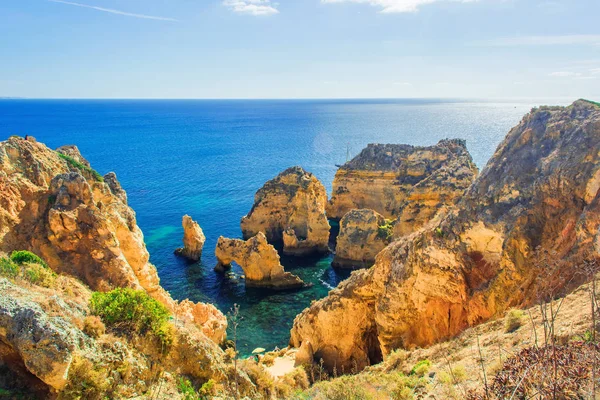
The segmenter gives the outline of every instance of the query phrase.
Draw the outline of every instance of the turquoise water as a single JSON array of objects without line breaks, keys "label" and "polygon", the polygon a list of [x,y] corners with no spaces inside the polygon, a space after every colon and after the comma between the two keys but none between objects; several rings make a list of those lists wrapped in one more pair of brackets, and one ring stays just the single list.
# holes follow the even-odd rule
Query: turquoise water
[{"label": "turquoise water", "polygon": [[[216,101],[194,101],[0,100],[0,140],[14,134],[31,135],[53,148],[66,144],[76,144],[84,155],[100,173],[115,171],[129,197],[129,202],[136,212],[153,262],[157,266],[163,286],[176,298],[210,302],[226,313],[234,303],[240,304],[242,319],[239,334],[240,347],[246,354],[256,347],[274,348],[287,345],[293,318],[313,300],[321,298],[347,276],[330,268],[331,257],[299,259],[282,257],[283,266],[314,286],[305,290],[275,293],[257,289],[246,289],[242,280],[212,272],[216,261],[213,254],[218,236],[241,237],[239,221],[251,208],[254,194],[264,182],[289,166],[300,165],[323,181],[329,192],[337,164],[345,162],[347,145],[354,156],[370,142],[431,145],[443,138],[466,138],[469,151],[481,169],[505,135],[535,103],[502,103],[420,100]],[[202,263],[190,264],[174,256],[172,251],[181,245],[181,216],[189,214],[200,223],[207,238]],[[241,274],[241,269],[233,269],[234,275]]]}]

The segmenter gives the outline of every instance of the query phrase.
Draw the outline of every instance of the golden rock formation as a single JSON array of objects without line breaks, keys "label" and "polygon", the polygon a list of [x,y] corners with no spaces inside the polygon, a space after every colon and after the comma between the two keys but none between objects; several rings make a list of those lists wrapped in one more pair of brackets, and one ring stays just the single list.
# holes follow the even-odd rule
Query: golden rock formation
[{"label": "golden rock formation", "polygon": [[230,268],[231,262],[235,262],[242,267],[245,275],[245,281],[247,286],[258,287],[264,287],[283,290],[283,289],[298,288],[305,285],[303,281],[297,276],[285,271],[283,267],[280,263],[280,258],[275,248],[267,242],[265,235],[260,231],[258,234],[246,241],[238,239],[231,239],[220,237],[216,247],[215,254],[219,264],[214,268],[218,271],[223,271]]},{"label": "golden rock formation", "polygon": [[445,215],[439,215],[419,231],[401,238],[384,249],[378,256],[372,268],[355,272],[337,288],[296,317],[291,334],[291,344],[298,348],[308,339],[317,358],[323,358],[327,367],[348,368],[355,363],[361,368],[379,361],[394,349],[427,346],[455,335],[463,330],[501,314],[510,307],[532,304],[550,286],[568,292],[586,277],[580,270],[580,260],[597,252],[600,221],[600,106],[581,100],[568,107],[543,107],[535,109],[510,131],[480,175],[456,206]]},{"label": "golden rock formation", "polygon": [[256,193],[254,204],[248,215],[242,218],[241,227],[245,239],[255,236],[259,232],[263,232],[270,243],[283,241],[284,246],[283,250],[284,254],[295,255],[304,255],[316,252],[327,252],[330,226],[325,213],[325,206],[327,202],[327,195],[323,184],[313,175],[305,171],[300,167],[292,167],[282,172],[275,178],[269,181]]},{"label": "golden rock formation", "polygon": [[198,223],[189,216],[185,215],[182,220],[182,224],[184,231],[184,235],[183,239],[184,247],[176,250],[175,254],[179,255],[193,261],[198,261],[201,257],[204,244],[206,240],[203,232]]}]

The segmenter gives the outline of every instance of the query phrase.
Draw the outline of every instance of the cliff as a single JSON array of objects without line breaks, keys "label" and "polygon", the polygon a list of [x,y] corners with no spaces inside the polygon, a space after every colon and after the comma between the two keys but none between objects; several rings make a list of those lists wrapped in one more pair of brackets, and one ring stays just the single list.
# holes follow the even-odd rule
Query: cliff
[{"label": "cliff", "polygon": [[327,252],[330,227],[325,212],[327,197],[326,191],[322,183],[313,175],[305,171],[300,167],[292,167],[282,172],[275,178],[269,181],[256,193],[254,203],[248,215],[242,218],[241,224],[244,240],[252,237],[260,232],[264,233],[268,241],[272,243],[284,241],[283,253],[300,256],[316,252]]},{"label": "cliff", "polygon": [[41,256],[54,271],[79,278],[93,290],[106,291],[116,287],[127,287],[144,290],[174,313],[178,313],[194,322],[209,337],[219,343],[225,339],[226,318],[212,305],[185,301],[177,304],[161,286],[156,269],[150,262],[141,231],[137,225],[134,211],[127,204],[127,197],[113,173],[102,176],[92,169],[75,146],[61,147],[57,153],[42,144],[12,136],[8,141],[0,142],[0,252],[10,253],[15,250],[29,250]]},{"label": "cliff", "polygon": [[408,145],[380,144],[370,144],[356,157],[338,169],[334,179],[332,197],[327,206],[327,215],[331,218],[341,219],[346,213],[353,209],[372,209],[387,218],[398,220],[395,230],[397,236],[409,233],[419,228],[435,216],[442,207],[454,204],[460,198],[476,176],[477,170],[463,140],[442,140],[436,146],[418,147]]},{"label": "cliff", "polygon": [[183,241],[184,247],[176,250],[175,254],[179,255],[193,261],[197,261],[201,259],[203,247],[206,240],[203,232],[198,223],[186,214],[182,219],[182,224],[184,231]]},{"label": "cliff", "polygon": [[336,251],[332,266],[340,268],[350,268],[369,267],[373,265],[376,255],[387,246],[390,242],[393,230],[392,224],[381,215],[373,210],[365,209],[352,210],[344,215],[340,222],[340,230],[337,238]]},{"label": "cliff", "polygon": [[242,267],[245,275],[245,280],[246,286],[258,287],[262,287],[281,290],[301,287],[305,285],[303,281],[297,276],[285,271],[283,267],[280,263],[280,258],[275,248],[267,242],[265,235],[261,231],[257,235],[245,241],[237,239],[229,239],[222,237],[219,238],[216,248],[215,253],[218,263],[214,270],[222,271],[230,268],[231,262],[235,262]]},{"label": "cliff", "polygon": [[600,187],[600,107],[590,102],[578,101],[568,107],[543,107],[533,110],[509,133],[483,171],[456,206],[445,216],[439,215],[420,231],[404,237],[385,248],[377,257],[375,265],[370,269],[356,272],[327,296],[296,317],[291,334],[291,344],[297,348],[308,339],[315,353],[315,358],[323,358],[327,368],[350,368],[355,362],[360,368],[380,361],[394,349],[428,346],[501,314],[510,307],[529,305],[541,298],[566,292],[586,278],[581,271],[581,260],[595,253],[600,221],[598,191]]}]

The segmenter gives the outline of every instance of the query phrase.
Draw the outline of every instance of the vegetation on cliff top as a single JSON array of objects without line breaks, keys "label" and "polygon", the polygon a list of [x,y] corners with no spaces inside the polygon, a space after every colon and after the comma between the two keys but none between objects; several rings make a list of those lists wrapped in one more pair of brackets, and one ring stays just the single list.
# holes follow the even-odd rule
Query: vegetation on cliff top
[{"label": "vegetation on cliff top", "polygon": [[90,302],[90,309],[93,314],[99,316],[107,326],[121,333],[134,333],[142,335],[150,333],[156,337],[165,349],[173,343],[173,331],[168,321],[170,316],[166,307],[149,296],[145,291],[135,290],[128,288],[118,288],[106,293],[98,292],[93,293]]},{"label": "vegetation on cliff top", "polygon": [[56,280],[56,275],[53,271],[49,269],[45,261],[32,252],[22,250],[12,252],[9,258],[4,257],[0,258],[0,275],[10,279],[23,280],[33,284],[48,288],[53,287]]},{"label": "vegetation on cliff top", "polygon": [[59,157],[65,160],[70,167],[76,168],[83,172],[90,174],[96,181],[100,182],[104,181],[103,177],[95,170],[85,165],[71,157],[67,155],[61,153],[57,153]]}]

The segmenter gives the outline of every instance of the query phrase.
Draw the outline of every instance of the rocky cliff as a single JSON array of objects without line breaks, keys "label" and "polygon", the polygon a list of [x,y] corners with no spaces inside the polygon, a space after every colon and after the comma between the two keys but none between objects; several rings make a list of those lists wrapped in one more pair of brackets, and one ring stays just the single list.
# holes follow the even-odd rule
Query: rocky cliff
[{"label": "rocky cliff", "polygon": [[361,367],[379,361],[393,349],[431,345],[500,314],[510,307],[530,304],[540,297],[568,290],[586,277],[580,270],[580,260],[596,250],[600,220],[600,106],[580,100],[568,107],[543,107],[533,110],[509,133],[483,171],[453,210],[444,216],[439,215],[420,231],[404,237],[385,248],[377,257],[372,269],[355,272],[335,290],[296,317],[291,334],[291,343],[298,348],[307,339],[314,350],[316,359],[323,358],[327,367],[348,368],[354,363]]},{"label": "rocky cliff", "polygon": [[313,175],[305,171],[300,167],[292,167],[282,172],[275,178],[269,181],[256,193],[254,203],[248,215],[242,218],[241,227],[245,239],[255,236],[258,232],[263,232],[270,243],[283,241],[285,254],[296,255],[303,255],[316,252],[327,252],[330,227],[325,212],[327,197],[326,191],[322,183]]},{"label": "rocky cliff", "polygon": [[202,230],[197,222],[193,220],[189,215],[185,215],[182,220],[182,224],[184,231],[183,241],[184,247],[176,250],[175,254],[179,255],[193,261],[198,261],[201,257],[204,244],[206,240]]},{"label": "rocky cliff", "polygon": [[267,242],[265,235],[261,232],[246,241],[238,239],[231,239],[220,237],[216,246],[215,255],[218,261],[215,271],[223,271],[230,268],[233,261],[242,267],[245,275],[245,280],[246,286],[263,287],[281,290],[301,287],[305,285],[303,281],[297,276],[285,271],[283,267],[280,263],[280,258],[275,248]]},{"label": "rocky cliff", "polygon": [[373,265],[376,255],[389,244],[393,233],[393,225],[380,214],[372,210],[366,209],[360,209],[358,210],[352,210],[344,215],[340,222],[340,230],[337,238],[336,251],[332,266],[339,268],[352,268],[369,267]]},{"label": "rocky cliff", "polygon": [[361,153],[338,170],[334,178],[332,197],[327,206],[327,217],[340,219],[352,209],[371,209],[390,219],[398,219],[395,232],[397,236],[414,231],[426,223],[443,207],[455,203],[463,194],[477,174],[477,170],[463,140],[442,140],[436,146],[420,147],[405,145],[383,144],[369,144]]},{"label": "rocky cliff", "polygon": [[224,316],[212,305],[188,302],[176,303],[161,286],[155,267],[149,261],[149,255],[143,240],[143,235],[136,223],[135,213],[127,204],[127,197],[113,173],[102,176],[92,169],[75,146],[62,147],[56,152],[40,143],[11,136],[7,141],[0,142],[0,251],[8,253],[14,250],[29,250],[41,256],[54,271],[77,277],[94,290],[104,291],[116,287],[129,287],[146,291],[173,312],[189,318],[201,328],[207,336],[220,343],[224,338],[227,324]]}]

